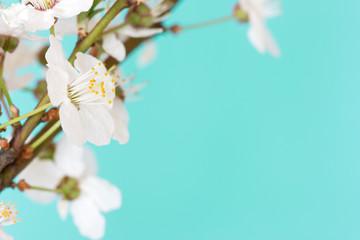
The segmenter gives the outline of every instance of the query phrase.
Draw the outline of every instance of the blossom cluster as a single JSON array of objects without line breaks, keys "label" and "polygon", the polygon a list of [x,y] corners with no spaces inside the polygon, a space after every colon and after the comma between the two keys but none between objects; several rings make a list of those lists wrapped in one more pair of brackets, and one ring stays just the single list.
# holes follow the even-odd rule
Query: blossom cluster
[{"label": "blossom cluster", "polygon": [[[98,146],[108,145],[113,139],[124,145],[129,141],[129,115],[124,103],[135,98],[139,91],[148,83],[133,84],[133,77],[123,77],[119,66],[132,50],[127,44],[132,41],[146,44],[146,51],[140,57],[138,62],[140,66],[148,65],[155,57],[156,49],[155,44],[149,39],[160,34],[171,33],[178,34],[187,29],[183,26],[166,27],[164,22],[169,16],[172,8],[177,1],[171,0],[154,1],[124,0],[23,0],[6,7],[0,7],[0,84],[9,106],[3,100],[3,109],[7,110],[9,122],[0,125],[0,131],[11,125],[15,128],[9,144],[6,138],[1,138],[2,155],[8,149],[18,153],[14,158],[22,158],[29,163],[19,175],[21,181],[14,186],[26,193],[28,197],[41,203],[50,203],[57,197],[57,209],[61,218],[65,219],[70,211],[74,222],[82,235],[91,239],[102,239],[105,233],[105,219],[102,213],[118,209],[122,202],[122,196],[118,187],[97,176],[97,167],[95,155],[92,150],[84,145],[88,142]],[[239,0],[228,19],[234,19],[249,25],[248,38],[252,45],[261,53],[268,52],[275,56],[280,56],[280,51],[266,24],[266,19],[279,15],[281,10],[278,2],[266,0]],[[40,101],[38,107],[32,112],[24,116],[19,116],[17,107],[12,104],[10,96],[6,93],[15,90],[31,90]],[[45,80],[39,81],[34,89],[28,87],[34,79],[34,74],[30,73],[19,75],[18,70],[31,64],[37,60],[43,64],[46,71]],[[16,210],[9,204],[0,203],[0,226],[18,222]],[[67,58],[64,53],[65,36],[78,36],[77,43],[71,56]],[[33,129],[40,128],[38,135],[24,136],[28,131],[30,125]],[[23,127],[19,121],[26,118],[34,119],[41,112],[41,119],[26,122]],[[14,239],[8,235],[0,227],[0,239]],[[62,129],[63,133],[59,141],[52,140]],[[125,17],[118,13],[122,10],[128,8]],[[14,168],[20,161],[10,161]],[[48,122],[41,130],[40,122]]]}]

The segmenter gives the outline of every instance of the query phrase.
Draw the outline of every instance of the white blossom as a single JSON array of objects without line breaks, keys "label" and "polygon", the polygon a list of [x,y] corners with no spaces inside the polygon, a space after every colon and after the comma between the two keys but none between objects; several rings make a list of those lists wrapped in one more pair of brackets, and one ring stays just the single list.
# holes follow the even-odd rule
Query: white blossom
[{"label": "white blossom", "polygon": [[[124,43],[128,38],[143,38],[150,37],[163,32],[163,28],[135,28],[129,25],[127,25],[113,32],[104,34],[102,46],[105,52],[120,62],[124,60],[126,56],[126,51]],[[93,29],[100,20],[98,15],[90,19],[88,27],[89,31]],[[105,32],[115,28],[115,27],[120,25],[121,23],[116,24],[113,22],[103,31]]]},{"label": "white blossom", "polygon": [[49,29],[55,22],[55,18],[70,18],[75,16],[82,12],[88,11],[92,5],[93,0],[22,0],[22,4],[29,6],[29,9],[28,13],[30,17],[36,20],[34,25],[29,26],[36,30],[42,30]]},{"label": "white blossom", "polygon": [[[63,219],[67,218],[68,211],[72,215],[74,223],[81,234],[91,239],[100,239],[104,236],[105,230],[105,219],[101,212],[108,212],[119,208],[122,202],[120,190],[109,182],[96,176],[97,170],[95,157],[91,150],[85,147],[78,147],[74,145],[64,136],[58,144],[56,148],[53,160],[41,160],[37,159],[30,164],[20,175],[28,184],[41,187],[55,189],[63,177],[70,177],[76,179],[80,190],[80,194],[76,199],[70,200],[63,198],[58,201],[57,207],[59,215]],[[46,195],[39,191],[32,190],[28,190],[27,193],[30,198],[39,202],[48,202],[52,200],[56,197],[55,193],[46,193]]]},{"label": "white blossom", "polygon": [[0,8],[0,16],[1,14],[0,23],[0,35],[13,37],[21,39],[36,40],[41,40],[42,38],[36,36],[28,33],[28,31],[35,30],[31,27],[37,23],[37,18],[31,18],[28,13],[28,7],[22,4],[18,3],[16,4],[11,4],[11,6],[7,8]]},{"label": "white blossom", "polygon": [[16,203],[11,203],[13,202],[5,203],[4,201],[0,203],[0,240],[13,240],[14,238],[6,233],[1,226],[11,225],[21,221],[22,220],[17,218],[18,213],[15,207],[13,206],[16,206]]},{"label": "white blossom", "polygon": [[31,47],[21,42],[13,53],[6,52],[4,64],[4,77],[7,88],[9,91],[18,89],[22,89],[26,87],[35,76],[31,73],[21,74],[18,73],[18,70],[29,66],[34,63],[37,56],[37,47]]},{"label": "white blossom", "polygon": [[96,145],[104,145],[108,144],[114,131],[114,120],[109,111],[112,106],[113,100],[115,96],[115,80],[108,73],[104,65],[98,60],[92,56],[81,53],[77,53],[77,57],[74,64],[75,68],[65,59],[61,44],[55,37],[50,36],[50,47],[45,56],[49,67],[46,76],[49,97],[52,104],[60,107],[59,113],[62,128],[71,141],[77,145],[81,145],[88,141]]},{"label": "white blossom", "polygon": [[248,14],[249,18],[250,28],[248,32],[248,36],[249,40],[256,49],[261,53],[270,52],[274,56],[280,56],[280,51],[272,35],[266,26],[266,19],[278,16],[281,12],[280,6],[279,2],[277,2],[270,0],[239,0],[239,4],[242,9]]}]

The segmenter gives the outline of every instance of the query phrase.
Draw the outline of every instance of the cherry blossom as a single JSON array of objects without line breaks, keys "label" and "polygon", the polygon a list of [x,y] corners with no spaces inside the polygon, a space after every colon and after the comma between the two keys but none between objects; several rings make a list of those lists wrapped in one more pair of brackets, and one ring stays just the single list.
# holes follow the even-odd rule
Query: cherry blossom
[{"label": "cherry blossom", "polygon": [[[25,179],[28,184],[40,187],[52,189],[63,189],[62,185],[67,186],[70,181],[74,182],[73,188],[67,189],[68,194],[62,197],[58,202],[57,207],[60,218],[65,219],[70,211],[74,222],[81,234],[91,239],[100,239],[104,236],[105,230],[105,219],[101,212],[108,212],[119,208],[122,202],[120,190],[109,182],[96,176],[97,170],[95,157],[92,151],[88,148],[75,146],[64,136],[57,145],[54,155],[54,159],[36,159],[22,172],[21,177]],[[43,203],[51,202],[56,197],[55,193],[32,190],[25,191],[31,199]]]},{"label": "cherry blossom", "polygon": [[49,67],[46,76],[49,97],[52,104],[60,107],[60,119],[62,128],[71,141],[77,145],[81,145],[88,141],[96,145],[104,145],[109,144],[114,128],[114,121],[109,111],[112,105],[115,94],[115,80],[108,73],[104,65],[98,60],[92,56],[81,53],[77,53],[77,58],[74,63],[75,69],[65,58],[63,52],[61,43],[54,37],[50,35],[50,47],[45,56]]},{"label": "cherry blossom", "polygon": [[279,2],[277,2],[270,0],[239,0],[239,6],[247,13],[249,18],[250,28],[248,32],[248,36],[249,40],[256,49],[261,53],[269,52],[275,56],[280,56],[280,51],[272,35],[266,26],[266,19],[278,16],[281,12],[280,6]]}]

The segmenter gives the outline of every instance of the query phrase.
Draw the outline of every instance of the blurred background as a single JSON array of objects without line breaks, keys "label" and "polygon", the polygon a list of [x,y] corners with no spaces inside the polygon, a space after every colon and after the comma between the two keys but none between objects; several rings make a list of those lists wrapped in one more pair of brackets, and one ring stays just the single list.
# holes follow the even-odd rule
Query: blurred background
[{"label": "blurred background", "polygon": [[[157,59],[153,64],[143,69],[136,66],[139,51],[132,55],[124,65],[124,73],[137,75],[136,82],[150,81],[150,85],[143,90],[144,100],[127,104],[130,115],[130,142],[124,146],[114,142],[110,145],[95,149],[99,163],[99,175],[120,187],[123,195],[123,205],[119,210],[106,214],[107,224],[105,239],[135,240],[139,239],[174,240],[187,239],[226,240],[302,240],[306,239],[351,240],[360,239],[360,67],[359,1],[296,1],[282,0],[283,15],[269,21],[268,25],[278,42],[283,55],[277,60],[269,55],[260,55],[249,43],[246,36],[247,26],[232,22],[208,28],[185,32],[176,36],[165,34],[155,39],[158,50]],[[55,204],[41,205],[33,202],[16,190],[9,189],[1,194],[1,200],[17,202],[22,222],[4,229],[18,240],[41,239],[82,239],[70,217],[64,222],[59,218]],[[182,0],[166,23],[170,25],[175,23],[184,25],[229,15],[237,0],[210,1],[206,0]],[[32,109],[36,102],[30,94],[15,93],[13,98],[23,114]]]}]

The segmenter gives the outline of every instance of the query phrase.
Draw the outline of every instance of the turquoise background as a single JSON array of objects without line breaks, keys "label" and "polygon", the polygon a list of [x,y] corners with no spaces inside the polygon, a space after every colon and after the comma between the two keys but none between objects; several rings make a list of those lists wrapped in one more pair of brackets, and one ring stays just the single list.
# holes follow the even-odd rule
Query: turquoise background
[{"label": "turquoise background", "polygon": [[[130,73],[136,72],[138,82],[150,80],[151,84],[144,90],[145,100],[129,104],[131,142],[121,146],[116,143],[96,149],[100,170],[99,175],[109,180],[121,188],[123,195],[123,206],[117,211],[107,214],[107,227],[105,239],[118,239],[135,240],[139,239],[174,240],[187,239],[226,240],[320,240],[354,240],[360,238],[360,107],[359,1],[315,1],[311,0],[295,1],[283,0],[283,15],[268,22],[283,52],[280,59],[258,54],[249,43],[246,37],[247,27],[234,22],[195,31],[185,32],[177,36],[163,35],[156,39],[159,50],[157,61],[149,67],[141,70],[134,65],[137,56],[133,54],[125,66],[125,72]],[[41,239],[82,239],[70,218],[65,222],[60,220],[54,205],[36,205],[17,191],[9,189],[0,195],[3,200],[18,201],[22,222],[4,229],[18,240]],[[186,24],[224,16],[232,11],[235,0],[212,1],[206,0],[188,1],[184,0],[167,22]],[[31,97],[19,94],[25,98],[14,100],[23,107],[23,100]],[[35,105],[34,101],[23,108],[24,113]]]}]

